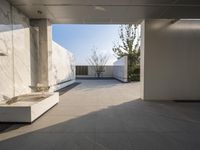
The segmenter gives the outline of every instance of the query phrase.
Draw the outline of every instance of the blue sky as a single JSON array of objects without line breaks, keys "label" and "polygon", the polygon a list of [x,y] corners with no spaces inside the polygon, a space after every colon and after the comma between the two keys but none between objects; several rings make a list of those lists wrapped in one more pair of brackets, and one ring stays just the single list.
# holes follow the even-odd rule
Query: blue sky
[{"label": "blue sky", "polygon": [[81,65],[79,64],[83,65],[87,64],[87,59],[91,54],[91,49],[95,47],[96,47],[99,52],[102,53],[109,55],[109,60],[108,65],[111,65],[116,59],[113,52],[112,53],[113,42],[117,42],[118,41],[118,37],[119,25],[75,25],[71,24],[73,25],[53,25],[53,40],[62,46],[70,51],[74,54],[76,60],[76,64]]}]

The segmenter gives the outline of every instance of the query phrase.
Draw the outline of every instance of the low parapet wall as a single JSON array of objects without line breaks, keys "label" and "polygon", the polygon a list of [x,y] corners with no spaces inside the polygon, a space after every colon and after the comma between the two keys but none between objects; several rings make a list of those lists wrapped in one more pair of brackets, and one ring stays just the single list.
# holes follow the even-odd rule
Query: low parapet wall
[{"label": "low parapet wall", "polygon": [[[101,78],[115,78],[123,82],[128,82],[128,68],[127,61],[128,63],[127,56],[124,57],[116,61],[113,66],[105,66],[104,71],[101,75]],[[93,66],[76,66],[76,77],[79,78],[97,78],[97,75],[95,71],[95,67]]]},{"label": "low parapet wall", "polygon": [[129,57],[125,56],[119,59],[114,63],[113,70],[113,77],[123,82],[128,82],[128,58]]},{"label": "low parapet wall", "polygon": [[[97,75],[95,71],[95,67],[93,66],[76,66],[77,70],[76,68],[77,73],[76,71],[76,77],[79,78],[96,78],[97,76]],[[105,66],[104,70],[101,75],[101,78],[113,78],[113,66]]]}]

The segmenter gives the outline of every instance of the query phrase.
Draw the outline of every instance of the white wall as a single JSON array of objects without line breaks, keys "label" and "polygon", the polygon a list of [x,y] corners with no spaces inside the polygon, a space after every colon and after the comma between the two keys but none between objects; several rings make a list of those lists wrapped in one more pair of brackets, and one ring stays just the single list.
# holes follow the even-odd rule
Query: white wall
[{"label": "white wall", "polygon": [[5,0],[1,0],[0,5],[0,100],[3,100],[3,97],[7,96],[8,97],[12,97],[16,95],[27,93],[28,93],[32,90],[28,87],[31,85],[31,73],[30,47],[30,36],[29,19],[19,11],[13,7],[11,7],[9,3]]},{"label": "white wall", "polygon": [[147,20],[142,23],[142,35],[141,64],[141,70],[142,92],[142,98],[146,100],[185,100],[185,99],[189,100],[200,99],[200,38],[200,21],[182,20]]},{"label": "white wall", "polygon": [[60,46],[60,45],[53,41],[52,44],[52,79],[50,85],[55,89],[53,90],[57,90],[66,86],[74,82],[75,80],[75,62],[73,54],[66,49]]},{"label": "white wall", "polygon": [[113,77],[119,80],[124,82],[128,82],[128,58],[129,57],[125,56],[119,59],[114,63],[113,70]]},{"label": "white wall", "polygon": [[[38,62],[37,58],[38,52],[38,29],[30,26],[29,18],[19,11],[13,7],[5,0],[1,0],[0,3],[0,101],[5,99],[5,97],[11,97],[32,92],[30,86],[35,86],[37,83],[37,68]],[[57,44],[53,43],[52,57],[53,63],[49,66],[51,66],[52,70],[49,70],[51,73],[52,78],[51,81],[52,90],[56,90],[62,87],[71,84],[75,80],[61,84],[58,83],[74,79],[75,77],[75,70],[72,74],[74,60],[72,54]]]}]

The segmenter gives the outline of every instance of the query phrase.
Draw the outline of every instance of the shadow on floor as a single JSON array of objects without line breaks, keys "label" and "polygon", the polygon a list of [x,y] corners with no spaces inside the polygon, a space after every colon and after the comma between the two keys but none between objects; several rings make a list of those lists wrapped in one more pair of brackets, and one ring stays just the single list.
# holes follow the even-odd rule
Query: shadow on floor
[{"label": "shadow on floor", "polygon": [[[39,126],[43,126],[46,122],[46,127],[27,133],[27,129],[9,133],[8,131],[6,135],[12,137],[2,140],[3,135],[0,135],[0,150],[6,150],[17,149],[24,150],[66,150],[173,150],[200,150],[200,103],[176,103],[172,101],[168,102],[149,102],[138,100],[134,100],[122,104],[101,109],[97,111],[94,111],[82,116],[78,116],[68,120],[64,121],[68,117],[65,113],[65,109],[58,109],[59,115],[51,116],[51,113],[57,106],[51,110],[42,118],[31,125],[29,129]],[[60,122],[54,125],[48,126],[48,121]],[[59,120],[64,120],[61,122],[57,121]],[[45,116],[47,120],[45,122]]]},{"label": "shadow on floor", "polygon": [[12,131],[13,130],[15,130],[27,125],[31,123],[6,123],[0,122],[0,134]]},{"label": "shadow on floor", "polygon": [[63,95],[64,94],[73,88],[79,85],[80,84],[82,83],[80,82],[76,82],[72,84],[57,91],[55,92],[59,92],[59,96]]},{"label": "shadow on floor", "polygon": [[8,130],[10,128],[12,128],[10,127],[14,124],[12,123],[0,123],[0,133],[4,133],[3,132]]}]

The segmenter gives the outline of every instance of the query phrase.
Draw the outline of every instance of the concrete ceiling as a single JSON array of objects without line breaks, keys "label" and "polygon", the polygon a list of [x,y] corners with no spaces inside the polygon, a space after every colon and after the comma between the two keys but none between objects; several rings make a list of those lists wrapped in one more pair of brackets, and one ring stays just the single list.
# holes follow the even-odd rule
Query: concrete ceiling
[{"label": "concrete ceiling", "polygon": [[138,21],[142,19],[147,19],[166,18],[164,19],[196,18],[194,19],[200,18],[200,0],[9,0],[14,6],[18,8],[28,16],[31,18],[48,18],[54,23],[89,23],[93,24],[98,23],[111,23],[115,24],[122,23],[133,23]]}]

